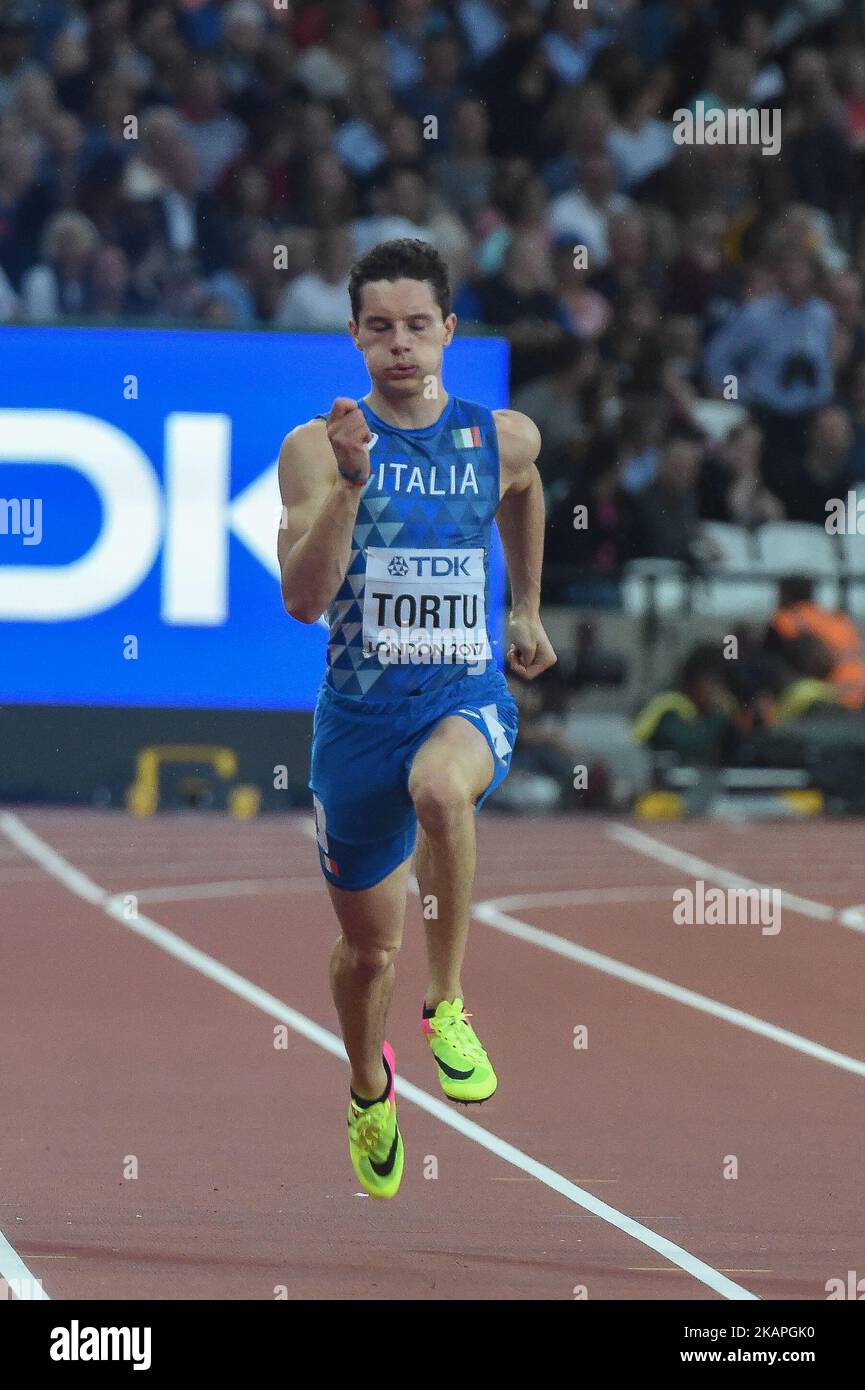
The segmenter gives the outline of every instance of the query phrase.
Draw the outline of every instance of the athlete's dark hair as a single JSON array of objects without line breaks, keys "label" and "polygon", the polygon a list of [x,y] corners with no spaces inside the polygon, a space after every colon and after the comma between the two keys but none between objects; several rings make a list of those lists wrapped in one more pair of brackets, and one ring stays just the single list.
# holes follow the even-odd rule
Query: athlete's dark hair
[{"label": "athlete's dark hair", "polygon": [[418,239],[402,238],[379,243],[359,258],[351,268],[349,276],[349,293],[354,321],[359,323],[361,306],[361,290],[364,283],[385,280],[392,282],[403,278],[430,282],[433,297],[440,308],[443,320],[450,314],[451,292],[448,269],[441,256],[431,245]]}]

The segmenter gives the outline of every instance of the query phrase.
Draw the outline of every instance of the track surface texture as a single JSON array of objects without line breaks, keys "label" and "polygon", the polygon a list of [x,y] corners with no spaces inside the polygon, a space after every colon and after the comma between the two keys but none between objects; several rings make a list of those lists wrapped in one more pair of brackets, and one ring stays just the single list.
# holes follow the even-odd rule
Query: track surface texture
[{"label": "track surface texture", "polygon": [[[484,1106],[453,1107],[443,1097],[418,1023],[425,983],[421,902],[411,895],[388,1032],[397,1054],[397,1091],[408,1159],[397,1200],[379,1204],[358,1192],[346,1146],[347,1069],[326,978],[336,928],[306,815],[273,816],[248,825],[201,812],[134,821],[119,813],[5,807],[0,812],[0,1043],[5,1104],[0,1136],[0,1274],[27,1270],[52,1299],[779,1299],[826,1299],[826,1281],[865,1268],[865,1182],[863,1176],[865,889],[861,823],[657,824],[574,818],[480,817],[475,911],[464,978],[468,1008],[500,1076],[499,1092]],[[761,886],[782,891],[780,930],[766,933],[759,923],[677,924],[672,894],[700,879],[710,886]]]}]

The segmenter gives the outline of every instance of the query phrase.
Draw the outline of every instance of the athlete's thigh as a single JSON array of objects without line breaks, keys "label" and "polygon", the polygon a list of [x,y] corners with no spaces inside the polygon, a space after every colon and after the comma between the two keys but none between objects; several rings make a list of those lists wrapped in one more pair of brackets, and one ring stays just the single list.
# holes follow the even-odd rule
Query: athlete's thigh
[{"label": "athlete's thigh", "polygon": [[445,773],[450,781],[454,779],[473,803],[481,796],[494,776],[495,768],[494,758],[489,745],[482,733],[462,716],[450,715],[438,722],[414,755],[409,776],[409,792],[413,797],[426,779]]},{"label": "athlete's thigh", "polygon": [[354,948],[391,951],[398,949],[402,943],[411,857],[408,857],[381,881],[369,888],[352,891],[340,888],[326,879],[328,889],[343,935]]},{"label": "athlete's thigh", "polygon": [[318,847],[322,871],[330,886],[356,895],[384,883],[412,854],[417,821],[405,784],[405,730],[396,712],[390,717],[364,716],[362,712],[349,712],[323,700],[317,708],[309,786],[312,790]]},{"label": "athlete's thigh", "polygon": [[409,790],[414,799],[423,777],[444,775],[452,783],[454,779],[478,810],[508,775],[517,736],[519,719],[518,710],[503,678],[499,677],[482,690],[462,689],[457,700],[434,725],[416,751],[410,771]]}]

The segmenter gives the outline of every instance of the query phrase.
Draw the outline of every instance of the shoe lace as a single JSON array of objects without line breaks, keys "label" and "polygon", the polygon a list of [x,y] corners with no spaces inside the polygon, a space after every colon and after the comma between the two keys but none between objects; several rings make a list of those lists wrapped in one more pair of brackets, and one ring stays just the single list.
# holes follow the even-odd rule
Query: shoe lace
[{"label": "shoe lace", "polygon": [[378,1103],[372,1107],[360,1111],[353,1123],[353,1130],[355,1143],[363,1152],[372,1155],[383,1146],[387,1121],[388,1117],[382,1104]]},{"label": "shoe lace", "polygon": [[485,1060],[485,1052],[468,1021],[473,1015],[467,1011],[463,1011],[462,1015],[450,1016],[436,1019],[436,1030],[441,1038],[458,1053],[468,1060],[476,1063]]}]

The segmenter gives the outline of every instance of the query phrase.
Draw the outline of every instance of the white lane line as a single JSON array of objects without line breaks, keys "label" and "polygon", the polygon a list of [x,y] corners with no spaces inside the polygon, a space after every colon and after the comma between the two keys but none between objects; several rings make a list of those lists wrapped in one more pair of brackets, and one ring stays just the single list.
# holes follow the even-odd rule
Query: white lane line
[{"label": "white lane line", "polygon": [[[527,907],[565,905],[570,902],[585,906],[588,892],[594,895],[607,891],[621,893],[627,890],[568,890],[516,895],[498,899],[482,900],[472,905],[472,915],[478,920],[516,938],[582,964],[618,979],[715,1017],[810,1057],[858,1076],[865,1076],[865,1062],[773,1024],[761,1018],[596,951],[580,946],[566,938],[537,928],[509,914],[505,909],[522,909]],[[312,839],[316,838],[314,825],[302,821],[298,827]],[[410,890],[419,896],[419,886],[415,875],[409,878]],[[732,886],[744,886],[749,881],[732,878]],[[660,890],[663,897],[670,896],[667,890]]]},{"label": "white lane line", "polygon": [[583,906],[649,901],[670,901],[675,885],[652,885],[645,887],[617,887],[593,889],[574,889],[541,891],[488,900],[503,908],[521,908],[527,906],[548,907],[578,905]]},{"label": "white lane line", "polygon": [[32,1273],[0,1231],[0,1278],[4,1279],[18,1301],[47,1301],[51,1298],[42,1287],[41,1281]]},{"label": "white lane line", "polygon": [[[77,870],[13,814],[0,814],[0,831],[68,889],[100,909],[124,927],[147,940],[268,1015],[284,1023],[334,1057],[346,1059],[341,1039],[228,967],[144,915],[127,922],[113,897]],[[727,1299],[758,1301],[758,1296],[674,1243],[606,1203],[476,1123],[453,1111],[449,1106],[408,1081],[400,1079],[400,1095],[510,1165],[533,1177],[572,1202],[653,1250],[691,1276]]]},{"label": "white lane line", "polygon": [[133,897],[139,902],[162,902],[187,901],[273,893],[281,895],[317,890],[321,887],[321,878],[306,877],[288,880],[274,879],[252,879],[165,886],[142,889],[132,889],[116,893],[112,896],[122,903],[125,898]]},{"label": "white lane line", "polygon": [[[563,893],[527,894],[478,902],[471,908],[474,917],[499,931],[620,980],[719,1019],[817,1060],[853,1074],[865,1077],[865,1062],[832,1049],[775,1025],[763,1019],[586,947],[550,932],[539,929],[509,914],[506,910],[550,906],[549,898],[555,898],[560,905],[567,895]],[[575,902],[580,902],[582,894],[576,892],[572,895]]]},{"label": "white lane line", "polygon": [[[725,887],[762,889],[770,892],[770,887],[669,845],[664,842],[626,825],[615,824],[606,828],[608,836],[638,853],[665,865]],[[836,921],[855,930],[865,931],[865,916],[860,920],[844,911],[823,903],[813,901],[784,890],[776,889],[780,905],[800,914],[823,921]]]}]

